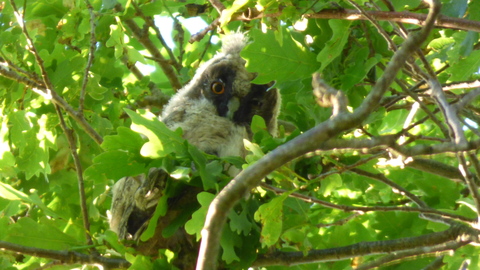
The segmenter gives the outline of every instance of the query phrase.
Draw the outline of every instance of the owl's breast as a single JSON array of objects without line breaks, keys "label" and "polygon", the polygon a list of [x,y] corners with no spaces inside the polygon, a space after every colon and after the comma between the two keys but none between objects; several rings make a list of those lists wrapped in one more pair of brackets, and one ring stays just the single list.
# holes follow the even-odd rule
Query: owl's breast
[{"label": "owl's breast", "polygon": [[[175,115],[166,115],[163,121],[172,131],[180,127],[183,131],[183,136],[190,144],[194,145],[204,152],[222,157],[227,156],[245,156],[245,151],[243,143],[243,139],[248,137],[247,131],[244,126],[237,125],[229,119],[218,115],[214,106],[207,99],[200,99],[193,103],[183,106],[184,110],[175,112]],[[168,121],[172,119],[176,121]]]}]

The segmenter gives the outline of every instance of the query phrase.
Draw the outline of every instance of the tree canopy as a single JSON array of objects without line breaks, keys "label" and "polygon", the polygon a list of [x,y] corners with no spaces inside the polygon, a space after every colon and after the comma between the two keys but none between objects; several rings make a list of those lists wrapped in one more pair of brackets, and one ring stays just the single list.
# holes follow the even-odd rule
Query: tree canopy
[{"label": "tree canopy", "polygon": [[[196,186],[202,189],[191,207],[187,207],[161,233],[168,238],[181,226],[201,244],[192,256],[199,259],[195,269],[375,269],[479,269],[480,165],[478,154],[480,147],[480,0],[402,0],[315,0],[234,0],[157,0],[0,0],[0,269],[175,269],[179,251],[162,249],[149,254],[134,249],[135,243],[121,240],[107,227],[112,185],[122,177],[148,173],[151,168],[161,168],[170,174],[172,185]],[[267,133],[263,119],[255,116],[252,123],[253,139],[244,143],[248,153],[245,160],[237,157],[220,158],[203,153],[180,138],[181,131],[170,131],[156,118],[170,97],[191,79],[197,68],[219,50],[222,36],[233,31],[246,32],[251,42],[242,52],[249,71],[258,73],[254,83],[274,82],[283,97],[277,138]],[[154,236],[156,221],[167,213],[167,192],[141,239],[145,241]],[[193,18],[205,22],[206,28],[195,34],[187,30]],[[222,169],[229,163],[244,170],[233,179]]]}]

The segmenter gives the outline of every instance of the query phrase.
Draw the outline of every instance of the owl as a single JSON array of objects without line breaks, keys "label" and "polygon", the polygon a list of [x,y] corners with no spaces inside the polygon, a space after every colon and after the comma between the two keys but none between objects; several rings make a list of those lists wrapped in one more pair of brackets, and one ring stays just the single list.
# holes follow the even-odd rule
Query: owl
[{"label": "owl", "polygon": [[242,33],[233,33],[224,39],[221,51],[198,69],[192,80],[172,98],[162,113],[161,119],[170,129],[182,128],[185,140],[207,153],[221,157],[228,156],[244,156],[243,139],[249,138],[249,129],[253,115],[257,114],[263,117],[272,135],[276,135],[279,100],[279,95],[276,89],[270,89],[273,83],[260,85],[250,83],[256,77],[255,73],[248,72],[245,68],[246,61],[240,57],[240,52],[247,43],[247,37]]},{"label": "owl", "polygon": [[[269,132],[275,136],[277,132],[277,120],[280,104],[280,96],[277,89],[272,88],[273,82],[266,84],[254,84],[250,82],[256,77],[256,73],[248,72],[245,67],[246,62],[239,54],[249,41],[243,33],[237,32],[226,36],[223,40],[221,50],[214,57],[199,67],[191,81],[173,96],[162,112],[160,119],[169,128],[173,130],[181,128],[183,132],[183,136],[188,142],[204,152],[221,157],[230,156],[244,157],[246,153],[243,141],[251,137],[250,125],[254,115],[258,115],[264,118]],[[151,216],[169,176],[160,169],[152,169],[148,175],[122,178],[114,185],[110,224],[111,229],[117,233],[120,239],[131,238],[136,240]],[[157,229],[162,228],[161,223],[168,223],[176,214],[176,208],[183,203],[187,204],[191,201],[195,201],[198,190],[191,188],[182,193],[174,202],[169,201],[169,212],[159,222]],[[139,248],[145,250],[151,248],[171,248],[169,242],[178,247],[178,242],[185,238],[184,232],[180,232],[168,239],[163,239],[160,232],[158,238]],[[232,176],[239,171],[228,170]]]}]

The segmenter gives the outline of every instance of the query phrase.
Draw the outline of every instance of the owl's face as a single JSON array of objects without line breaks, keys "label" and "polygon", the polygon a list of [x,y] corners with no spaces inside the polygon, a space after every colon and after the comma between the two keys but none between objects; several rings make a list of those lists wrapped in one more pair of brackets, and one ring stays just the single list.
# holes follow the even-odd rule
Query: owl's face
[{"label": "owl's face", "polygon": [[237,37],[224,43],[221,52],[200,67],[191,81],[175,95],[174,95],[162,114],[162,121],[171,129],[182,128],[185,139],[202,150],[220,156],[236,155],[242,157],[244,153],[243,139],[248,138],[250,133],[249,129],[253,115],[257,114],[265,118],[270,131],[276,130],[276,118],[278,113],[279,97],[276,89],[269,90],[273,83],[261,85],[251,83],[257,74],[249,72],[245,69],[245,60],[240,57],[240,51],[245,44],[245,37],[237,33]]}]

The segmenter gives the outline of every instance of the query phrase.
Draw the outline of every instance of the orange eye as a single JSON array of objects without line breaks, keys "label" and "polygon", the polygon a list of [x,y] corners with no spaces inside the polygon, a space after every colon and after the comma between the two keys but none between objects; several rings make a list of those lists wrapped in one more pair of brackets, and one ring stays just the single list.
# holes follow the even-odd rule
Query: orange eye
[{"label": "orange eye", "polygon": [[224,93],[225,91],[225,86],[223,82],[218,81],[211,83],[211,91],[215,94],[219,95]]}]

